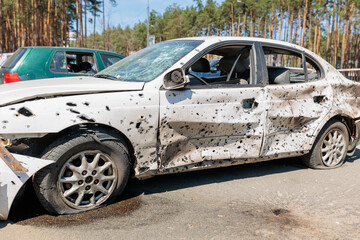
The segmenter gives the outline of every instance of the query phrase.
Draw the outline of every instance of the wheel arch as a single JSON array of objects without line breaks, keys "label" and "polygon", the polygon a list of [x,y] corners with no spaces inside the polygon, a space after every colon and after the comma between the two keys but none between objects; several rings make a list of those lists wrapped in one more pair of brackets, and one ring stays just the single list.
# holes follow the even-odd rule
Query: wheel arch
[{"label": "wheel arch", "polygon": [[[29,142],[29,149],[31,149],[31,152],[28,152],[27,155],[38,157],[40,156],[47,146],[58,139],[67,135],[80,134],[78,133],[90,134],[94,134],[98,140],[103,141],[101,140],[117,139],[116,134],[120,138],[125,141],[131,162],[131,169],[133,170],[136,165],[136,157],[135,157],[133,144],[127,136],[117,129],[113,127],[107,125],[95,123],[87,123],[85,124],[80,124],[71,126],[62,130],[62,131],[55,133],[50,133],[40,138],[28,140]],[[101,133],[110,133],[110,135],[106,134]]]},{"label": "wheel arch", "polygon": [[329,121],[336,120],[342,122],[346,127],[348,131],[349,135],[349,143],[351,143],[353,137],[354,138],[355,138],[360,129],[359,128],[356,124],[355,119],[352,117],[348,115],[344,114],[337,114],[330,117],[330,116],[326,118],[322,122],[314,132],[311,142],[311,145],[313,145],[320,132],[325,126]]}]

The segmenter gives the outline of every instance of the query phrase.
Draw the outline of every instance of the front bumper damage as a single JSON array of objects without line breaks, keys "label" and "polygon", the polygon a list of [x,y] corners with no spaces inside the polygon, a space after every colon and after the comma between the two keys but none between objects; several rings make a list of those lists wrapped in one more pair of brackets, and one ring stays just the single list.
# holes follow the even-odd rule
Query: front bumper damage
[{"label": "front bumper damage", "polygon": [[12,154],[5,148],[3,143],[0,138],[0,220],[6,220],[8,217],[10,209],[15,198],[21,188],[27,181],[30,178],[38,171],[49,164],[53,163],[53,161],[40,159],[17,154]]}]

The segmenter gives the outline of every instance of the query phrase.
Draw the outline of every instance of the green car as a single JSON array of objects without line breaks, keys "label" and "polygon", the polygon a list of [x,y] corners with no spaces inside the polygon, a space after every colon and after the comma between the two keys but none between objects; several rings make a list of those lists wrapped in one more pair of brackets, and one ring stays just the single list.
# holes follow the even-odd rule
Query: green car
[{"label": "green car", "polygon": [[84,76],[93,75],[120,60],[124,58],[124,56],[116,53],[106,51],[90,49],[80,48],[48,47],[24,47],[19,49],[0,67],[0,84],[39,79],[73,76]]}]

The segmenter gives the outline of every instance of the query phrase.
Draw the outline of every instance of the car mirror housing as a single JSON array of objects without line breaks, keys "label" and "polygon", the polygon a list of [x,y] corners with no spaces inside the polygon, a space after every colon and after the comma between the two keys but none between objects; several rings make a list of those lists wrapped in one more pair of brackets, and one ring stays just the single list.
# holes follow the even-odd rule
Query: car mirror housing
[{"label": "car mirror housing", "polygon": [[185,84],[189,82],[189,79],[185,74],[184,70],[180,68],[178,68],[168,73],[164,76],[163,83],[164,88],[168,90],[172,89],[176,89],[184,87]]}]

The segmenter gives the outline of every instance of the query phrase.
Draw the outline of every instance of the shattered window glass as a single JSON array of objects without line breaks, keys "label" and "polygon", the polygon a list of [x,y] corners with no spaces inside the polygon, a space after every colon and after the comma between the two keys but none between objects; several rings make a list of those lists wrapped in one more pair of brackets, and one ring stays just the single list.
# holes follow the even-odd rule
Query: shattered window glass
[{"label": "shattered window glass", "polygon": [[123,58],[118,56],[107,54],[102,54],[101,52],[100,56],[104,66],[106,68],[112,65],[122,59]]},{"label": "shattered window glass", "polygon": [[67,72],[66,60],[65,56],[65,52],[63,51],[56,51],[54,55],[52,61],[51,59],[50,67],[50,71],[54,72],[58,72],[65,73]]},{"label": "shattered window glass", "polygon": [[204,41],[190,40],[177,40],[175,41],[169,41],[156,44],[127,57],[115,64],[95,75],[99,77],[104,76],[109,76],[122,81],[127,81],[148,82],[154,79],[179,60],[202,43]]},{"label": "shattered window glass", "polygon": [[298,53],[287,50],[280,49],[274,48],[264,47],[265,59],[267,64],[267,68],[269,80],[269,84],[280,84],[303,83],[306,81],[306,76],[308,79],[308,81],[313,81],[319,79],[319,74],[316,67],[306,58],[306,75],[304,70],[302,55]]}]

